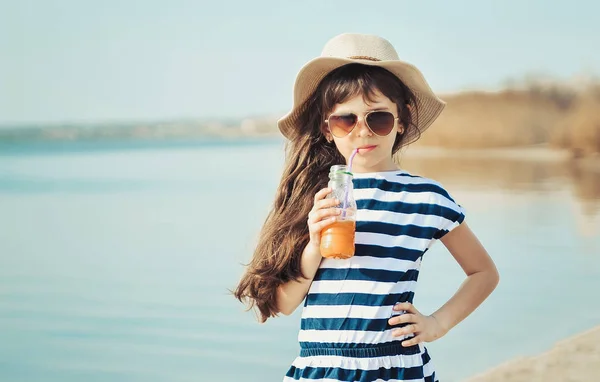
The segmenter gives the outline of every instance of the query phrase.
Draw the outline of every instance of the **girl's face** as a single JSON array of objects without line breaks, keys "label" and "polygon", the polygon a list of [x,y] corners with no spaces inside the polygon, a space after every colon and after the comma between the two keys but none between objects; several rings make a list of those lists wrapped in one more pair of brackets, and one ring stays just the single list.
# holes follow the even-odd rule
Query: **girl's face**
[{"label": "girl's face", "polygon": [[352,131],[345,136],[340,138],[333,135],[326,124],[325,136],[329,140],[333,140],[338,150],[348,162],[353,150],[359,149],[358,154],[353,158],[352,171],[358,173],[396,170],[397,166],[392,157],[392,149],[398,132],[403,132],[403,127],[396,121],[392,130],[387,136],[379,136],[373,133],[365,123],[365,115],[370,111],[388,111],[398,118],[398,110],[396,104],[377,90],[373,98],[374,102],[370,104],[366,103],[361,94],[342,103],[336,104],[332,111],[326,117],[327,119],[331,115],[340,115],[353,113],[359,118]]}]

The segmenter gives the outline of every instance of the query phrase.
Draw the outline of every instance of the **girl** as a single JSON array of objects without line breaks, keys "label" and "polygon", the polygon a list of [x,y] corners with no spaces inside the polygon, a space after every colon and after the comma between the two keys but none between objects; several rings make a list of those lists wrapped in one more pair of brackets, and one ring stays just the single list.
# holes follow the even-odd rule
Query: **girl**
[{"label": "girl", "polygon": [[[393,157],[400,148],[416,140],[441,112],[445,103],[435,96],[418,69],[400,59],[389,42],[377,36],[344,34],[329,40],[320,56],[306,64],[295,79],[293,110],[277,123],[288,142],[286,164],[273,207],[265,222],[253,258],[235,291],[237,298],[258,309],[262,322],[280,313],[289,315],[304,301],[299,338],[301,350],[283,380],[364,381],[437,381],[428,353],[423,344],[440,338],[472,312],[496,287],[499,277],[494,263],[465,222],[464,211],[437,182],[410,174],[398,168]],[[323,259],[320,252],[320,232],[339,217],[338,200],[327,199],[328,172],[332,165],[346,163],[355,149],[359,151],[352,162],[354,193],[357,205],[356,220],[355,256],[348,259]],[[431,315],[423,315],[412,303],[422,257],[437,239],[441,240],[465,272],[466,280],[450,300]]]}]

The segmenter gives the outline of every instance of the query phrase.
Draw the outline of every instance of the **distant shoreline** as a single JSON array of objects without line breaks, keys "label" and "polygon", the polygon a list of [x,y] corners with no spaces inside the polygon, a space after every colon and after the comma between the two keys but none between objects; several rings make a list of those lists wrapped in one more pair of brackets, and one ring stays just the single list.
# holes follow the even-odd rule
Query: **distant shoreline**
[{"label": "distant shoreline", "polygon": [[[168,148],[178,147],[183,148],[214,147],[232,145],[240,146],[260,144],[281,144],[283,151],[284,139],[281,135],[269,134],[257,136],[226,136],[222,137],[210,136],[154,138],[124,137],[113,137],[69,139],[36,139],[0,140],[0,154],[8,154],[16,152],[26,152],[39,150],[48,151],[58,150],[65,151],[87,149],[95,150],[110,149],[135,149]],[[421,144],[418,142],[402,149],[399,154],[403,158],[479,158],[524,161],[547,162],[571,162],[581,169],[600,172],[600,155],[574,159],[571,151],[565,148],[559,148],[546,144],[506,147],[474,148],[448,148]]]},{"label": "distant shoreline", "polygon": [[186,139],[178,138],[161,139],[125,138],[85,139],[69,140],[32,140],[4,141],[0,140],[0,155],[7,154],[24,154],[41,152],[46,153],[62,152],[61,153],[89,151],[99,151],[161,149],[193,149],[223,147],[233,145],[237,147],[259,145],[265,145],[276,144],[283,141],[272,137],[247,137],[243,139],[233,138],[195,137]]},{"label": "distant shoreline", "polygon": [[[482,91],[465,91],[445,96],[447,106],[430,128],[426,127],[416,144],[420,146],[437,147],[467,151],[473,155],[482,155],[476,151],[484,151],[486,155],[499,155],[503,158],[521,156],[520,148],[541,145],[568,150],[572,158],[591,158],[592,163],[600,157],[600,113],[600,83],[590,79],[587,83],[578,85],[567,83],[540,81],[526,81],[520,84],[516,83],[494,92]],[[158,121],[120,122],[93,122],[45,124],[39,123],[15,126],[0,126],[0,143],[35,140],[52,141],[103,140],[162,140],[211,139],[241,139],[282,138],[277,126],[277,121],[282,114],[261,116],[210,119],[178,119]],[[556,156],[537,150],[522,156],[538,160],[555,160]]]}]

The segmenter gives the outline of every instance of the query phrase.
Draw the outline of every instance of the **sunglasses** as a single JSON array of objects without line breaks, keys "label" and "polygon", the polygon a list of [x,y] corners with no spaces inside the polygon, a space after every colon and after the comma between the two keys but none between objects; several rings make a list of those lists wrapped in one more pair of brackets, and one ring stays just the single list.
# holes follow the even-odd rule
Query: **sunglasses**
[{"label": "sunglasses", "polygon": [[[364,119],[366,125],[375,135],[382,136],[387,136],[395,128],[396,121],[400,119],[396,117],[391,112],[385,111],[371,111],[365,114]],[[330,115],[325,121],[329,128],[331,134],[338,138],[343,138],[353,131],[359,119],[357,115],[353,113],[337,114]]]}]

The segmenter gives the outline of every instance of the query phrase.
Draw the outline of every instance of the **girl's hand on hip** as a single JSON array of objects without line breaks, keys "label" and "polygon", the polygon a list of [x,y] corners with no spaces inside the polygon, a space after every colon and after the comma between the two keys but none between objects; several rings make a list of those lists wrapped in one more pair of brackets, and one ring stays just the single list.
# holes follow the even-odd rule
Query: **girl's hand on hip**
[{"label": "girl's hand on hip", "polygon": [[315,194],[313,207],[308,215],[307,225],[308,224],[310,239],[308,244],[315,248],[319,248],[321,239],[321,231],[326,227],[336,221],[337,217],[341,212],[341,210],[334,207],[340,204],[339,200],[335,199],[325,199],[328,194],[332,191],[331,188],[323,188]]},{"label": "girl's hand on hip", "polygon": [[397,304],[392,309],[396,311],[405,311],[405,313],[393,317],[388,320],[389,325],[409,324],[401,328],[394,329],[391,334],[395,337],[414,335],[412,338],[402,341],[402,346],[406,347],[418,344],[424,342],[431,342],[440,338],[445,335],[447,331],[440,325],[438,321],[433,315],[427,316],[420,313],[411,303],[406,302]]}]

